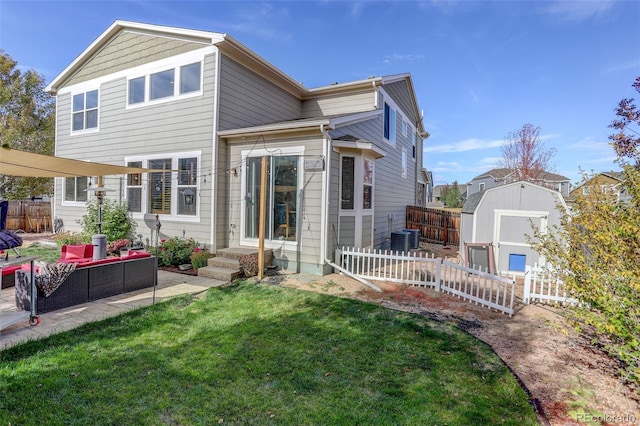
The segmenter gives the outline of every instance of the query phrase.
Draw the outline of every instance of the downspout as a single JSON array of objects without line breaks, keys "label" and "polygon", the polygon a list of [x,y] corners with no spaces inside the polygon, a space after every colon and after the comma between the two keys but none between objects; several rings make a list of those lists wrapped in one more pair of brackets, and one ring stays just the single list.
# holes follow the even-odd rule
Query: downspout
[{"label": "downspout", "polygon": [[323,135],[323,150],[325,154],[325,178],[323,182],[322,201],[321,218],[323,225],[321,228],[321,252],[324,258],[326,264],[355,280],[371,288],[377,292],[382,292],[381,289],[370,282],[353,274],[330,260],[327,252],[328,241],[329,199],[328,195],[330,187],[330,176],[331,154],[332,150],[331,143],[331,138],[323,123],[320,127],[321,134]]},{"label": "downspout", "polygon": [[218,127],[219,105],[220,81],[221,57],[220,49],[216,47],[216,56],[215,61],[216,65],[215,76],[213,107],[212,144],[211,163],[211,199],[210,212],[211,216],[210,233],[210,241],[211,253],[216,253],[217,249],[216,233],[217,219],[217,211],[216,207],[218,203],[216,197],[218,184],[218,170],[219,140],[217,134]]}]

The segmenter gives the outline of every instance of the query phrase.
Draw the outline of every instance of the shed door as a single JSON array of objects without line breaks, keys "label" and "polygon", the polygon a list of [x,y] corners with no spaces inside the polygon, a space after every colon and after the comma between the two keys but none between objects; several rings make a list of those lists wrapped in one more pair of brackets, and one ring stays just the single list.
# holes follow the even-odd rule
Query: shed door
[{"label": "shed door", "polygon": [[548,212],[535,211],[495,210],[495,216],[494,237],[496,266],[499,271],[524,272],[524,266],[528,265],[532,266],[536,263],[542,263],[537,253],[532,249],[527,241],[527,235],[533,236],[533,226],[541,230],[544,235],[547,231],[547,222]]}]

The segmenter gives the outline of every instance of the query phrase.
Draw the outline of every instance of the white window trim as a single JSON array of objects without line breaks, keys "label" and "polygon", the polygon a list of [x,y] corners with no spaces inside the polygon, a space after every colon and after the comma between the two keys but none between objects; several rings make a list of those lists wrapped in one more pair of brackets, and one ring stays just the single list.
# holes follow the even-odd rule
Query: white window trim
[{"label": "white window trim", "polygon": [[[242,164],[241,187],[241,194],[247,194],[247,189],[246,180],[247,172],[246,168],[247,162],[247,157],[259,157],[266,156],[271,157],[278,156],[299,155],[298,191],[303,187],[304,181],[304,168],[301,163],[303,161],[305,148],[304,146],[296,146],[294,147],[284,147],[270,150],[264,149],[259,149],[245,150],[241,151]],[[252,247],[258,247],[259,243],[259,238],[247,238],[245,235],[246,216],[245,195],[242,196],[240,215],[240,244]],[[264,247],[274,249],[283,248],[286,250],[297,250],[299,243],[300,235],[296,235],[296,241],[274,240],[267,239],[265,235],[264,243]],[[296,211],[298,215],[295,222],[298,223],[301,219],[301,207],[297,206]]]},{"label": "white window trim", "polygon": [[[134,109],[156,105],[191,98],[198,97],[203,95],[203,87],[204,81],[203,77],[204,71],[204,59],[199,60],[189,60],[178,62],[172,62],[171,65],[165,64],[153,66],[127,76],[126,89],[125,110]],[[151,75],[161,72],[171,70],[172,68],[174,72],[174,80],[173,95],[151,100],[150,97]],[[189,92],[184,94],[180,94],[180,85],[182,76],[181,71],[181,67],[192,64],[200,62],[200,90]],[[141,77],[145,78],[145,101],[132,104],[129,103],[130,85],[130,81]]]},{"label": "white window trim", "polygon": [[478,185],[479,189],[479,193],[480,192],[485,190],[485,182],[480,182]]},{"label": "white window trim", "polygon": [[218,53],[218,48],[215,46],[205,46],[205,47],[181,54],[173,56],[156,61],[98,77],[94,79],[61,88],[58,92],[58,96],[69,93],[90,90],[92,88],[101,87],[102,84],[112,82],[119,79],[128,79],[134,76],[141,76],[147,74],[150,70],[171,68],[175,64],[181,64],[185,65],[199,61],[204,61],[206,56]]},{"label": "white window trim", "polygon": [[[171,191],[172,195],[171,208],[171,214],[159,214],[159,218],[169,221],[180,222],[200,222],[200,212],[202,207],[201,200],[200,176],[202,172],[201,151],[187,151],[183,152],[178,152],[158,154],[131,156],[124,158],[124,165],[136,161],[141,161],[144,169],[146,168],[149,160],[164,159],[171,158],[172,164],[171,171]],[[178,159],[196,157],[198,166],[198,172],[196,178],[196,200],[197,204],[196,215],[177,215],[177,200],[180,195],[178,189],[178,178],[177,174],[178,166]],[[135,219],[143,219],[147,212],[148,207],[149,173],[142,173],[142,179],[141,212],[130,212]],[[123,198],[126,200],[126,190]]]},{"label": "white window trim", "polygon": [[408,165],[407,150],[404,148],[402,148],[401,159],[401,177],[406,179],[408,175]]},{"label": "white window trim", "polygon": [[[400,107],[396,104],[392,98],[383,88],[379,88],[379,90],[382,95],[382,118],[383,122],[382,131],[382,139],[389,144],[395,146],[398,144],[398,139],[397,122],[399,117],[401,120],[401,127],[403,122],[407,122],[407,130],[408,134],[416,133],[417,129],[416,128],[411,121],[405,119],[405,116]],[[395,111],[396,118],[394,128],[396,129],[393,140],[388,139],[384,137],[384,107],[385,103],[389,105],[389,107]],[[402,127],[400,132],[403,136],[407,136],[402,133]],[[417,152],[416,155],[417,158]]]},{"label": "white window trim", "polygon": [[[99,132],[100,128],[101,103],[101,91],[99,85],[91,84],[93,85],[87,85],[77,86],[74,90],[70,92],[70,104],[69,109],[70,113],[69,124],[69,136],[75,136],[89,134]],[[73,104],[73,96],[83,93],[85,94],[85,103],[86,101],[86,93],[97,90],[98,94],[97,109],[97,126],[93,128],[84,128],[80,130],[73,130],[73,119],[74,115]],[[84,113],[86,114],[86,109],[83,109]]]},{"label": "white window trim", "polygon": [[[87,203],[92,202],[93,200],[92,194],[89,190],[88,192],[86,201],[66,201],[66,179],[70,179],[72,177],[63,177],[55,179],[60,179],[61,183],[61,188],[62,188],[61,192],[62,196],[61,202],[61,206],[68,207],[85,207]],[[92,176],[79,176],[81,177],[85,177],[88,179],[88,183],[87,188],[91,188],[91,182]],[[74,177],[72,178],[76,179],[79,177]]]}]

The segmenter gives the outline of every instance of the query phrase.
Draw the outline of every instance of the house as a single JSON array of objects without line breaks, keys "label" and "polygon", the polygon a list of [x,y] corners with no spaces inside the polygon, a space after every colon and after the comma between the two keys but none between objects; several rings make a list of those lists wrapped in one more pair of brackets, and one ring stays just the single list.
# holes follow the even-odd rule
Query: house
[{"label": "house", "polygon": [[428,171],[424,168],[422,168],[418,176],[418,193],[416,205],[418,206],[425,207],[429,203],[433,202],[433,175],[431,171]]},{"label": "house", "polygon": [[[532,266],[536,263],[542,265],[546,262],[530,247],[526,236],[533,236],[532,225],[539,229],[543,234],[547,232],[555,225],[559,226],[563,208],[567,209],[564,199],[558,191],[524,181],[520,181],[494,187],[471,195],[467,199],[461,211],[461,226],[460,253],[467,264],[471,266],[479,266],[495,271],[522,273],[526,265]],[[489,255],[495,262],[487,262]]]},{"label": "house", "polygon": [[618,201],[625,201],[629,199],[629,195],[620,190],[620,185],[624,178],[624,173],[617,171],[609,171],[607,172],[601,172],[591,177],[574,188],[569,194],[567,201],[569,204],[573,204],[578,197],[588,195],[592,191],[595,186],[599,187],[601,191],[610,192],[614,192]]},{"label": "house", "polygon": [[432,194],[432,202],[441,202],[441,204],[444,200],[442,198],[443,189],[444,189],[449,185],[445,185],[441,184],[433,187]]},{"label": "house", "polygon": [[[161,238],[185,235],[207,245],[212,252],[229,247],[259,247],[258,227],[263,213],[266,226],[264,246],[273,250],[274,263],[288,270],[324,274],[331,272],[336,247],[344,246],[379,248],[387,245],[392,231],[403,230],[406,205],[417,203],[425,130],[410,74],[390,75],[308,89],[227,34],[116,20],[46,87],[56,98],[56,156],[147,168],[156,172],[104,177],[107,198],[125,201],[138,226],[137,232],[149,239],[156,226],[156,214],[161,224]],[[95,177],[56,178],[54,215],[64,221],[66,230],[80,230],[77,220],[84,214]],[[262,166],[266,168],[266,210],[260,210]]]},{"label": "house", "polygon": [[[467,185],[467,196],[489,189],[502,185],[508,184],[520,180],[513,169],[505,168],[495,168],[479,175],[473,178]],[[564,196],[568,196],[571,186],[571,182],[569,178],[558,174],[547,172],[542,172],[539,178],[530,181],[541,186],[556,190]]]}]

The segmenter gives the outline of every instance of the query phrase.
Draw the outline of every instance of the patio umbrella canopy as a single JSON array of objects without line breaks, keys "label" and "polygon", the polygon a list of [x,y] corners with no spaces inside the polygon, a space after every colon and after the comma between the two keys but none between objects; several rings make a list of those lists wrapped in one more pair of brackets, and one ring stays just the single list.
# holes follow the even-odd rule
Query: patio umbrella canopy
[{"label": "patio umbrella canopy", "polygon": [[121,166],[77,160],[45,155],[22,151],[4,147],[0,147],[0,175],[22,176],[35,177],[68,177],[97,176],[140,173],[152,171],[148,169]]}]

